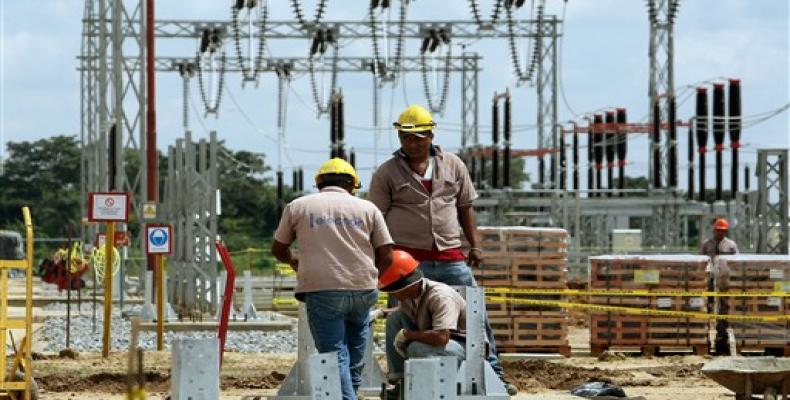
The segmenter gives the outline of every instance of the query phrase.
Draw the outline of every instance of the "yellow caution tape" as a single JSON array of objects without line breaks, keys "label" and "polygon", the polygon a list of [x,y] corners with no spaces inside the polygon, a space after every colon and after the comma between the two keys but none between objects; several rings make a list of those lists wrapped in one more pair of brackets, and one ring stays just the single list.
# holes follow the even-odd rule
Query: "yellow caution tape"
[{"label": "yellow caution tape", "polygon": [[274,305],[284,305],[297,306],[299,303],[297,299],[293,298],[277,297],[278,298],[273,298],[272,303]]},{"label": "yellow caution tape", "polygon": [[277,274],[285,276],[294,276],[297,274],[296,273],[290,265],[285,263],[278,263],[274,265],[274,270]]},{"label": "yellow caution tape", "polygon": [[505,303],[524,304],[565,308],[585,309],[593,311],[614,312],[618,312],[630,314],[702,319],[719,319],[739,321],[762,322],[779,322],[790,321],[790,315],[764,316],[729,315],[715,314],[711,314],[703,312],[695,312],[651,309],[591,304],[586,304],[557,301],[524,299],[520,298],[512,298],[504,296],[487,296],[487,302],[500,304]]},{"label": "yellow caution tape", "polygon": [[136,386],[134,387],[129,389],[128,393],[127,394],[127,400],[146,400],[146,393],[144,388],[140,388]]},{"label": "yellow caution tape", "polygon": [[565,289],[531,289],[509,288],[500,287],[486,288],[486,293],[493,294],[523,294],[546,295],[567,295],[590,296],[637,296],[676,297],[790,297],[790,291],[780,290],[786,287],[777,284],[774,292],[721,292],[699,291],[695,292],[677,291],[661,291],[613,289],[605,290],[589,289],[591,290]]}]

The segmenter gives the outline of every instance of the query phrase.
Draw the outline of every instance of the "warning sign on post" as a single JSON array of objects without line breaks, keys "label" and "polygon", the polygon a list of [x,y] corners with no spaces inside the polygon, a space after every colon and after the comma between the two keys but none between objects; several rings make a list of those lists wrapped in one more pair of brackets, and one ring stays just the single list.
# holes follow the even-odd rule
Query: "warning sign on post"
[{"label": "warning sign on post", "polygon": [[89,193],[88,210],[88,220],[92,222],[127,222],[128,218],[130,202],[129,201],[129,194],[122,192],[118,193],[108,192],[94,192]]},{"label": "warning sign on post", "polygon": [[172,254],[173,250],[172,232],[172,226],[159,224],[148,224],[146,227],[146,253],[151,255],[164,254]]}]

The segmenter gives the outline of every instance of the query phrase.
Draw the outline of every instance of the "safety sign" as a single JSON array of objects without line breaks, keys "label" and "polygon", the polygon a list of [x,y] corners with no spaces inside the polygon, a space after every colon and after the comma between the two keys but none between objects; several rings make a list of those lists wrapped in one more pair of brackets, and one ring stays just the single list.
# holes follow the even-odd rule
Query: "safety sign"
[{"label": "safety sign", "polygon": [[88,202],[88,220],[92,222],[128,222],[129,206],[130,208],[129,194],[124,192],[90,192]]},{"label": "safety sign", "polygon": [[146,224],[146,254],[172,254],[173,250],[173,238],[172,240],[173,233],[172,226],[160,224]]}]

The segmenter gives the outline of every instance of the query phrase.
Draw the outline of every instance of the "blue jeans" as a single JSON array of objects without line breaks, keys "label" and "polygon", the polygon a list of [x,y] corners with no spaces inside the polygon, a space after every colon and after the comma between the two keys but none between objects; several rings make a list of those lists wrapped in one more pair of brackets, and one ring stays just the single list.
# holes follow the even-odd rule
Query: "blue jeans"
[{"label": "blue jeans", "polygon": [[[403,377],[404,365],[405,360],[395,349],[393,344],[394,338],[401,329],[416,330],[417,328],[416,324],[401,311],[399,310],[392,313],[387,317],[386,324],[386,351],[388,366],[388,379],[392,381]],[[444,348],[430,345],[422,342],[413,341],[408,344],[406,350],[408,359],[415,358],[424,358],[438,356],[454,356],[458,358],[459,363],[465,359],[465,345],[451,339]]]},{"label": "blue jeans", "polygon": [[[470,267],[463,261],[421,261],[418,268],[421,270],[425,277],[431,280],[441,282],[451,286],[477,286]],[[491,326],[486,313],[485,320],[486,335],[490,346],[487,360],[496,374],[502,379],[504,376],[504,372],[498,359],[496,345]]]},{"label": "blue jeans", "polygon": [[365,348],[369,334],[369,314],[371,307],[375,305],[378,297],[378,291],[374,289],[359,291],[331,291],[311,292],[305,293],[305,302],[309,325],[317,349],[319,353],[337,352],[343,400],[356,400],[355,389],[361,385]]}]

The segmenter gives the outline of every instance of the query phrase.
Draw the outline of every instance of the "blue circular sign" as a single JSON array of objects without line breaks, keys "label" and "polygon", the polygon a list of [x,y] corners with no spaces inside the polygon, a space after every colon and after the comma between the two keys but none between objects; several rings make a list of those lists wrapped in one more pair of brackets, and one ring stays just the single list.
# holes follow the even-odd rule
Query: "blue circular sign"
[{"label": "blue circular sign", "polygon": [[162,228],[156,228],[151,231],[149,235],[149,242],[155,246],[162,246],[166,244],[168,240],[168,233],[166,229]]}]

